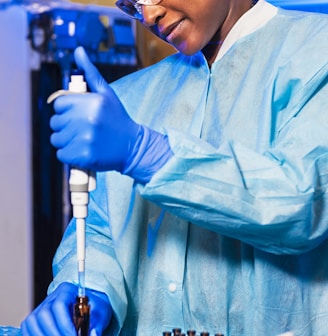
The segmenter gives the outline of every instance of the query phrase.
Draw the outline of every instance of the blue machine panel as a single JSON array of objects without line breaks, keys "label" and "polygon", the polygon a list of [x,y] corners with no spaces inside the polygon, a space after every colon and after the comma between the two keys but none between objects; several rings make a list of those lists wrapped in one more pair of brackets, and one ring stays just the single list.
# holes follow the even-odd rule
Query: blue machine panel
[{"label": "blue machine panel", "polygon": [[277,6],[288,9],[302,10],[305,11],[317,12],[328,13],[328,1],[326,0],[266,0],[269,2]]}]

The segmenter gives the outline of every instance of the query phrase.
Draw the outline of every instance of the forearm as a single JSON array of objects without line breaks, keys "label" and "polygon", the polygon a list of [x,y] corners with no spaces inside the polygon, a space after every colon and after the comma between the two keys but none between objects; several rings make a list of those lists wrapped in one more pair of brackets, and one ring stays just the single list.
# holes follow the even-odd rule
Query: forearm
[{"label": "forearm", "polygon": [[[324,191],[327,187],[324,178],[327,154],[319,155],[315,164],[309,162],[309,166],[301,168],[306,174],[301,175],[296,172],[296,168],[287,163],[283,164],[279,161],[246,148],[238,144],[225,143],[217,150],[197,139],[191,138],[184,138],[182,134],[171,132],[170,137],[174,155],[163,169],[159,171],[145,187],[139,187],[142,196],[156,202],[166,209],[187,220],[217,232],[243,241],[263,250],[278,254],[283,253],[297,254],[310,249],[317,245],[323,240],[328,229],[328,225],[324,219],[328,214],[325,205],[328,201]],[[314,207],[316,211],[316,216],[312,216]],[[298,156],[307,156],[299,151]],[[288,157],[288,149],[284,153]]]}]

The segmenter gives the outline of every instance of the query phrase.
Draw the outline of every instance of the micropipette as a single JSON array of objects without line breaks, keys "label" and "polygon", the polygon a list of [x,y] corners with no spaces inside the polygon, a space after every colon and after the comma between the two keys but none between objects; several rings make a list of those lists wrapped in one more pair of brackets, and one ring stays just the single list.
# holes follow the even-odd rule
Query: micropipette
[{"label": "micropipette", "polygon": [[[70,171],[69,186],[71,197],[71,204],[73,208],[73,216],[76,220],[76,235],[77,253],[78,275],[78,296],[85,297],[85,222],[88,212],[89,192],[95,189],[96,185],[95,173],[73,167]],[[83,93],[87,92],[87,85],[84,79],[83,73],[77,70],[70,75],[70,81],[68,86],[68,90],[59,90],[50,95],[47,102],[50,103],[60,96],[75,93]]]},{"label": "micropipette", "polygon": [[[88,214],[89,192],[95,189],[96,185],[95,175],[91,172],[73,167],[70,171],[69,186],[71,194],[71,202],[73,209],[73,216],[76,220],[77,257],[78,267],[78,296],[85,297],[85,221]],[[87,85],[81,72],[77,71],[71,75],[71,79],[69,83],[68,91],[71,93],[83,93],[87,92]]]},{"label": "micropipette", "polygon": [[[73,216],[76,220],[76,239],[77,251],[78,285],[78,295],[74,306],[73,317],[75,328],[78,336],[87,336],[89,328],[90,306],[88,303],[88,298],[85,291],[85,259],[86,255],[85,232],[86,227],[85,222],[88,214],[89,192],[96,188],[96,182],[95,173],[85,170],[73,167],[70,169],[69,188],[71,196],[71,203],[73,210]],[[68,86],[68,90],[59,90],[50,95],[47,101],[49,104],[59,96],[76,93],[83,93],[87,92],[87,85],[81,72],[75,72],[70,77],[70,81]]]}]

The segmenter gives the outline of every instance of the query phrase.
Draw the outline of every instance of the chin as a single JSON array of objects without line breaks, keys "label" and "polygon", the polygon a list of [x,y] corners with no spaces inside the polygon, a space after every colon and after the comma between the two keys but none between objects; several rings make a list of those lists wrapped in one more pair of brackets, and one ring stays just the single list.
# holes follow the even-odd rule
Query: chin
[{"label": "chin", "polygon": [[178,51],[187,56],[191,56],[195,54],[201,50],[201,48],[191,47],[185,44],[186,45],[182,44],[178,45],[174,45],[173,47],[177,49]]}]

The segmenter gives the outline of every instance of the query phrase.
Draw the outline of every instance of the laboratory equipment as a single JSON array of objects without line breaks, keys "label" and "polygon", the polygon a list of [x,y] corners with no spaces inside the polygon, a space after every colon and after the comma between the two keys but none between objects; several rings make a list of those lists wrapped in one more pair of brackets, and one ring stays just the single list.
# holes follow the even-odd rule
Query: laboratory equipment
[{"label": "laboratory equipment", "polygon": [[268,2],[269,2],[276,6],[288,9],[307,11],[316,12],[328,13],[328,1],[326,0],[268,0]]},{"label": "laboratory equipment", "polygon": [[[70,168],[69,187],[71,198],[71,203],[73,210],[73,216],[76,220],[76,235],[77,257],[78,285],[78,295],[74,307],[73,318],[78,336],[88,336],[90,307],[85,291],[85,259],[86,255],[85,250],[85,221],[88,214],[89,192],[96,188],[96,184],[95,173],[75,167]],[[47,102],[50,103],[61,95],[70,94],[82,94],[87,92],[87,84],[84,80],[83,72],[77,70],[73,70],[70,77],[70,81],[68,85],[68,90],[59,90],[50,95]]]},{"label": "laboratory equipment", "polygon": [[58,5],[52,8],[53,1],[50,6],[42,6],[42,11],[35,11],[33,6],[27,6],[32,11],[28,13],[28,36],[31,43],[31,59],[39,60],[38,68],[32,70],[31,79],[33,98],[32,102],[33,168],[34,215],[35,283],[37,287],[35,294],[35,303],[39,304],[43,300],[52,277],[51,265],[53,256],[60,241],[64,230],[72,215],[68,178],[69,180],[70,168],[60,163],[57,159],[55,149],[50,145],[49,140],[52,132],[49,127],[49,121],[53,113],[52,106],[45,102],[51,93],[62,88],[68,90],[69,77],[75,65],[73,55],[74,48],[81,44],[85,46],[90,56],[108,82],[112,81],[136,70],[140,67],[137,60],[134,33],[135,29],[134,22],[127,18],[116,8],[96,6],[85,6],[74,4],[67,6]]},{"label": "laboratory equipment", "polygon": [[94,189],[90,186],[94,183],[90,183],[91,175],[86,171],[75,168],[71,168],[69,183],[71,194],[71,200],[73,208],[73,215],[76,220],[77,258],[78,280],[79,287],[78,288],[78,296],[83,297],[85,296],[85,220],[87,216],[87,207],[89,200],[89,196],[88,192]]},{"label": "laboratory equipment", "polygon": [[78,336],[88,336],[89,334],[90,311],[90,307],[89,303],[88,298],[87,296],[81,297],[83,296],[79,296],[76,298],[76,302],[74,306],[74,310],[73,319],[74,323],[77,333]]},{"label": "laboratory equipment", "polygon": [[0,326],[0,335],[3,336],[21,336],[21,332],[20,328],[13,326]]},{"label": "laboratory equipment", "polygon": [[[164,331],[162,335],[165,336],[186,336],[184,335],[191,336],[196,336],[198,335],[195,330],[188,330],[186,331],[188,332],[184,333],[181,328],[175,328],[171,330],[173,331]],[[199,336],[210,336],[210,333],[206,331],[201,331],[203,332],[200,332]],[[224,336],[223,334],[219,333],[215,333],[214,336]]]}]

